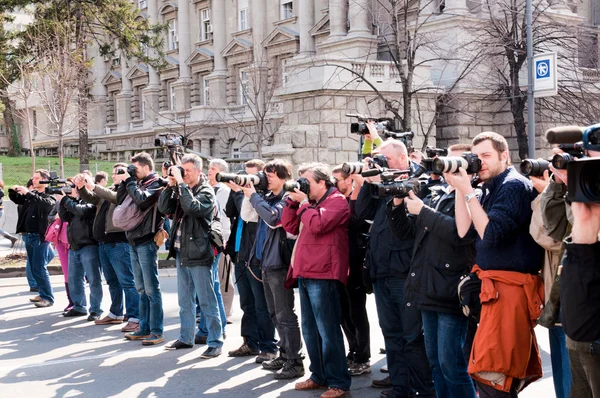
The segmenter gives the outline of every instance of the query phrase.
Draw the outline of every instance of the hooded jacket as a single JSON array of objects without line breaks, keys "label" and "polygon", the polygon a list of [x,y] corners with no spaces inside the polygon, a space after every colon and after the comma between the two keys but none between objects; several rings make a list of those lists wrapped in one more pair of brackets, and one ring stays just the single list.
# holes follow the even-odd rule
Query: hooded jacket
[{"label": "hooded jacket", "polygon": [[59,214],[61,220],[68,222],[67,233],[67,238],[71,249],[76,251],[86,246],[99,244],[94,238],[92,230],[96,212],[96,206],[82,201],[81,199],[76,199],[66,196],[60,201]]}]

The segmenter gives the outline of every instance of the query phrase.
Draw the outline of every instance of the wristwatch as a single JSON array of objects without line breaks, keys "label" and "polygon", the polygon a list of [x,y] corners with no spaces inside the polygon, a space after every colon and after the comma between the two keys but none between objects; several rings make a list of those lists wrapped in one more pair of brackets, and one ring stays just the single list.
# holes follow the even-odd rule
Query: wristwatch
[{"label": "wristwatch", "polygon": [[472,199],[476,197],[476,194],[474,193],[470,193],[465,195],[465,202],[467,203]]}]

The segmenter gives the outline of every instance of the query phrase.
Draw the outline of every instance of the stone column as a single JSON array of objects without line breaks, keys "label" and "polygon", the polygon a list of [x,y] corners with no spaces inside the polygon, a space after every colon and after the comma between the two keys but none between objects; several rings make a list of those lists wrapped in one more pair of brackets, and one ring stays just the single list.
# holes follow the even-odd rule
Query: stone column
[{"label": "stone column", "polygon": [[228,44],[228,38],[226,32],[226,1],[213,1],[211,12],[211,23],[213,27],[214,70],[207,78],[209,80],[211,95],[211,106],[226,106],[226,90],[227,68],[226,60],[221,53]]},{"label": "stone column", "polygon": [[314,0],[303,0],[299,2],[299,11],[298,18],[300,41],[299,56],[309,56],[315,54],[315,41],[309,31],[314,25],[314,14],[315,16],[314,8]]},{"label": "stone column", "polygon": [[[149,83],[147,87],[143,89],[143,93],[142,97],[145,104],[145,120],[149,121],[156,120],[159,110],[159,105],[160,89],[161,89],[158,71],[152,66],[148,65],[149,71]],[[154,24],[158,23],[158,2],[161,0],[147,0],[147,10],[150,23]],[[151,55],[155,56],[155,51],[150,50]]]},{"label": "stone column", "polygon": [[372,35],[372,16],[369,3],[369,0],[350,0],[349,7],[349,14],[350,26],[349,35],[358,36]]},{"label": "stone column", "polygon": [[120,132],[129,130],[129,123],[131,120],[131,110],[132,88],[131,82],[127,76],[130,70],[130,66],[127,59],[124,55],[121,55],[121,74],[122,88],[120,93],[116,95],[117,114],[118,130]]},{"label": "stone column", "polygon": [[204,138],[200,140],[200,152],[204,155],[206,155],[210,156],[211,152],[210,149],[210,141],[208,138]]},{"label": "stone column", "polygon": [[183,111],[190,108],[190,92],[192,81],[191,81],[189,68],[186,62],[191,53],[190,20],[189,22],[190,12],[190,5],[189,0],[180,0],[178,4],[177,22],[178,26],[178,38],[179,78],[173,85],[176,99],[175,102],[177,111]]},{"label": "stone column", "polygon": [[266,58],[264,48],[262,44],[266,37],[267,19],[267,9],[266,0],[251,0],[251,16],[252,36],[254,61],[257,65],[260,64],[266,63]]},{"label": "stone column", "polygon": [[453,15],[460,14],[458,15],[466,14],[468,13],[468,9],[467,5],[466,0],[445,0],[445,7],[443,11],[444,14],[455,14]]},{"label": "stone column", "polygon": [[201,145],[200,140],[196,139],[192,141],[193,145],[192,150],[196,152],[199,152],[201,148]]},{"label": "stone column", "polygon": [[329,0],[329,10],[330,28],[329,39],[334,40],[344,37],[347,33],[346,29],[347,13],[347,0]]}]

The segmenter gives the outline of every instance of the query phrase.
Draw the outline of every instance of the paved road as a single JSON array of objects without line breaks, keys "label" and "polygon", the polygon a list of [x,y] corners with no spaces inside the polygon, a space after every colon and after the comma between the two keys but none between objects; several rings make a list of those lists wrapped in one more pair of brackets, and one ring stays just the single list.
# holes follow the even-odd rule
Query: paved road
[{"label": "paved road", "polygon": [[[217,394],[221,397],[318,397],[319,393],[300,393],[293,390],[294,382],[275,381],[269,372],[261,369],[249,359],[229,358],[225,355],[213,360],[204,361],[199,358],[205,347],[179,351],[166,351],[163,346],[143,348],[139,342],[128,342],[123,339],[118,324],[107,327],[93,325],[82,318],[68,319],[60,317],[61,310],[66,304],[61,276],[54,276],[52,280],[57,300],[56,306],[45,309],[37,309],[27,301],[34,294],[28,293],[25,278],[8,278],[0,280],[0,397],[6,398],[31,396],[40,397],[181,397]],[[373,358],[373,373],[353,379],[352,397],[379,397],[379,391],[369,387],[371,379],[381,377],[379,370],[385,360],[378,352],[384,341],[377,326],[374,298],[369,296],[368,307],[372,322],[372,350],[377,353]],[[165,313],[165,334],[167,341],[176,340],[179,330],[175,270],[160,270]],[[527,398],[554,397],[549,366],[547,333],[542,328],[538,332],[546,373],[544,379],[529,387],[519,396]],[[233,324],[228,326],[224,352],[238,347],[242,341],[239,332],[239,311],[237,296]],[[105,301],[103,307],[109,307],[107,286],[104,286]]]}]

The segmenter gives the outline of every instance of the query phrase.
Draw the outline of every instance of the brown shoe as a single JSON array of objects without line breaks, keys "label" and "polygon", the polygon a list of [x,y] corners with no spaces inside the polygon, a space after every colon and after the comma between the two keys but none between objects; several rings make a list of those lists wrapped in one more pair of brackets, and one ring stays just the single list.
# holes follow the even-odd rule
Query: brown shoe
[{"label": "brown shoe", "polygon": [[346,396],[349,392],[338,388],[329,388],[325,393],[321,394],[321,398],[336,398]]},{"label": "brown shoe", "polygon": [[139,330],[139,323],[130,321],[121,329],[121,332],[132,333],[133,333]]},{"label": "brown shoe", "polygon": [[98,320],[96,320],[93,322],[97,325],[105,325],[116,324],[120,324],[122,323],[122,319],[112,318],[111,319],[108,315],[103,318]]},{"label": "brown shoe", "polygon": [[29,301],[33,303],[40,302],[42,300],[40,296],[38,295],[34,297],[29,299]]},{"label": "brown shoe", "polygon": [[383,379],[379,380],[375,379],[376,380],[372,380],[372,387],[377,388],[388,388],[392,387],[392,384],[389,376]]},{"label": "brown shoe", "polygon": [[295,390],[303,391],[306,390],[312,390],[326,388],[326,386],[320,385],[311,379],[310,378],[306,380],[295,384]]}]

